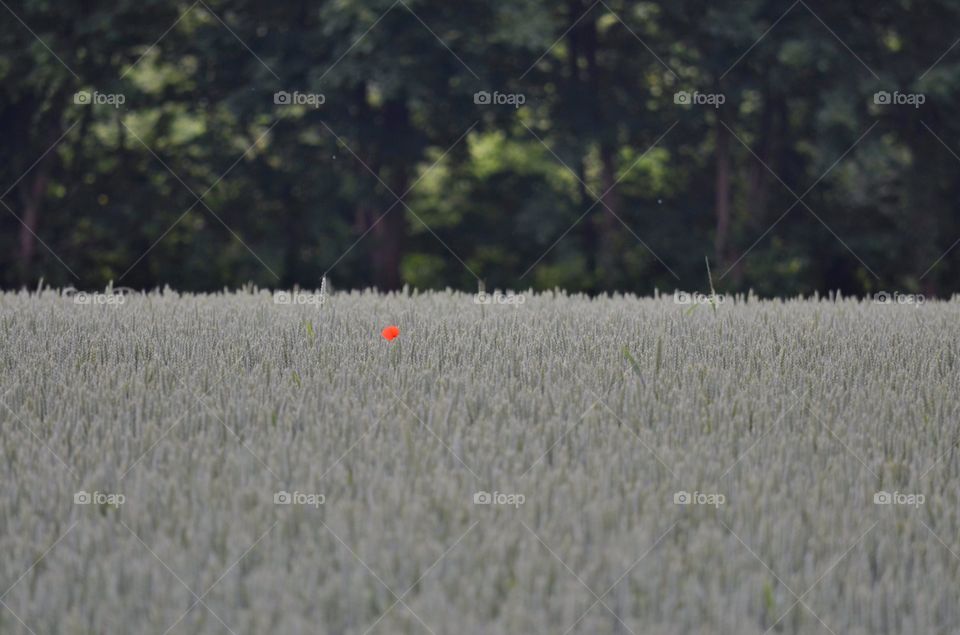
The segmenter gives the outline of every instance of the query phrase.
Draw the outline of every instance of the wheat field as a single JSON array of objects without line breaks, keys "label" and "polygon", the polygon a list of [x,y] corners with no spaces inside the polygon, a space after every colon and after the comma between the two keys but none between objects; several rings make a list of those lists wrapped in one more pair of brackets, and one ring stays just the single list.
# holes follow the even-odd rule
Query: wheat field
[{"label": "wheat field", "polygon": [[[911,303],[836,298],[769,300],[740,296],[709,304],[671,295],[599,297],[534,292],[480,303],[471,294],[343,292],[293,296],[252,289],[203,296],[174,293],[78,295],[51,290],[0,294],[0,554],[0,634],[204,633],[351,634],[433,633],[836,634],[960,633],[960,300]],[[379,334],[386,325],[398,325],[400,337],[388,342]]]}]

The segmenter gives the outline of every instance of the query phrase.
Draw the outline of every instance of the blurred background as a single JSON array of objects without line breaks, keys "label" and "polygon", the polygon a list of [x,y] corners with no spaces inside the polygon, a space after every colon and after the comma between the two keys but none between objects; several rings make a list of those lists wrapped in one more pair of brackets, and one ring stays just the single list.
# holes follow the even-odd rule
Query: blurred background
[{"label": "blurred background", "polygon": [[118,286],[213,290],[250,283],[269,288],[317,287],[326,272],[335,287],[424,288],[554,288],[600,292],[707,288],[706,258],[718,292],[752,289],[765,296],[836,290],[860,294],[899,290],[944,296],[959,290],[960,121],[953,116],[960,87],[960,2],[953,0],[714,1],[628,2],[616,0],[370,0],[233,2],[1,0],[0,27],[0,287],[71,286],[84,289]]}]

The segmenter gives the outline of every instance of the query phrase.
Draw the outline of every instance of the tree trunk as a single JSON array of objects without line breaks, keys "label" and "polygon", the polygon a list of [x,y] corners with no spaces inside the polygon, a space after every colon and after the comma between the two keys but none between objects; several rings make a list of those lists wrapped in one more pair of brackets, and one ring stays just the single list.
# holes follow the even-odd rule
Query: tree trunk
[{"label": "tree trunk", "polygon": [[597,290],[614,288],[618,284],[615,280],[617,245],[621,232],[618,217],[622,219],[621,199],[615,189],[616,169],[617,127],[605,114],[600,96],[602,83],[601,72],[597,59],[600,46],[595,14],[592,10],[580,23],[582,49],[586,67],[586,75],[581,94],[589,97],[588,105],[590,116],[590,132],[583,137],[589,140],[585,148],[598,147],[600,162],[600,191],[595,193],[600,197],[600,202],[592,212],[587,224],[593,234],[596,267],[595,272]]},{"label": "tree trunk", "polygon": [[284,231],[286,235],[285,248],[283,259],[283,268],[280,283],[281,287],[289,289],[303,282],[300,275],[300,255],[303,244],[303,229],[305,220],[300,211],[300,201],[295,197],[291,186],[287,184],[283,189],[284,199],[289,203],[285,206],[283,219],[284,223]]},{"label": "tree trunk", "polygon": [[400,266],[403,254],[402,250],[406,226],[406,210],[400,202],[374,227],[372,233],[376,247],[373,258],[376,286],[383,291],[389,291],[399,289],[402,282],[400,272]]},{"label": "tree trunk", "polygon": [[[943,273],[949,270],[949,261],[945,259],[939,261],[933,269],[928,270],[952,243],[952,238],[938,245],[945,235],[936,211],[941,206],[942,194],[939,190],[940,183],[950,183],[952,179],[951,163],[945,161],[935,162],[932,168],[921,161],[915,161],[911,169],[913,182],[931,184],[926,187],[912,189],[912,194],[907,194],[908,208],[912,210],[905,225],[901,226],[902,235],[906,240],[905,255],[918,275],[926,274],[919,282],[919,291],[928,297],[936,297],[940,289],[939,281],[944,279]],[[912,155],[916,157],[934,157],[940,151],[939,142],[914,122],[908,122],[906,114],[898,129],[913,131],[911,135],[905,136]],[[912,291],[909,278],[899,276],[893,280],[896,288]],[[946,124],[935,119],[931,125],[935,130],[942,130]],[[874,265],[868,253],[862,256],[868,265]],[[874,267],[876,274],[882,276],[884,272]],[[880,281],[873,280],[879,286]]]},{"label": "tree trunk", "polygon": [[[768,210],[769,188],[773,178],[767,166],[772,170],[779,172],[779,165],[786,163],[774,153],[785,133],[785,127],[788,123],[786,117],[786,104],[779,95],[774,94],[770,86],[769,78],[765,76],[763,80],[763,95],[758,142],[754,150],[760,160],[752,157],[747,170],[745,190],[746,217],[741,221],[750,234],[763,232],[784,210]],[[743,277],[742,262],[739,262],[732,272],[731,278],[734,285],[738,285]]]},{"label": "tree trunk", "polygon": [[715,242],[714,246],[716,263],[722,267],[728,262],[728,240],[730,224],[731,207],[730,194],[730,132],[724,124],[722,116],[718,109],[715,127],[715,211],[716,219]]},{"label": "tree trunk", "polygon": [[35,168],[36,172],[33,176],[23,181],[18,188],[23,206],[22,221],[19,232],[19,241],[18,262],[21,273],[21,282],[32,282],[31,269],[36,251],[36,233],[39,220],[39,212],[47,180],[46,170],[43,162]]},{"label": "tree trunk", "polygon": [[[568,78],[568,86],[566,102],[576,108],[578,101],[586,92],[581,78],[580,61],[583,22],[575,24],[582,15],[584,8],[580,0],[570,0],[567,4],[567,54],[566,58]],[[574,165],[578,180],[577,189],[579,196],[577,217],[589,207],[594,200],[588,191],[586,183],[586,154],[589,148],[589,142],[575,122],[572,129],[573,137],[572,145],[578,154]],[[581,222],[580,230],[586,269],[589,274],[594,275],[598,266],[597,257],[599,250],[599,238],[597,228],[594,222],[596,209]]]},{"label": "tree trunk", "polygon": [[[386,103],[384,109],[383,134],[381,139],[387,149],[393,147],[397,150],[385,153],[384,164],[386,175],[380,175],[393,192],[402,199],[409,182],[409,166],[411,162],[412,144],[412,134],[409,111],[405,97],[401,96]],[[400,289],[402,282],[400,268],[406,241],[406,219],[407,211],[402,200],[374,227],[372,232],[375,246],[373,264],[376,283],[381,290],[386,291]]]},{"label": "tree trunk", "polygon": [[[600,252],[598,259],[601,264],[602,272],[609,283],[614,283],[613,276],[615,271],[616,257],[619,250],[617,244],[620,233],[620,221],[618,217],[622,219],[621,198],[616,190],[616,155],[615,147],[607,142],[602,141],[600,145],[601,175],[601,197],[602,205],[598,217],[601,230]],[[609,288],[616,284],[607,284]]]}]

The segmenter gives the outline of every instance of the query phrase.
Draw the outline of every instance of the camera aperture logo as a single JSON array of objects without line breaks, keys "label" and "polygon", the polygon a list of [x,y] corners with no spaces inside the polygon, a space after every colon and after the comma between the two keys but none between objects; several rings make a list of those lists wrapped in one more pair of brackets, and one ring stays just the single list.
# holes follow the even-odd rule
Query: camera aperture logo
[{"label": "camera aperture logo", "polygon": [[898,91],[891,93],[887,91],[877,91],[872,98],[875,105],[905,105],[912,106],[917,109],[926,102],[925,94],[921,93],[905,93]]},{"label": "camera aperture logo", "polygon": [[274,104],[288,106],[288,105],[309,106],[315,109],[326,103],[325,95],[321,93],[306,93],[298,91],[294,91],[291,93],[287,91],[278,91],[274,93]]},{"label": "camera aperture logo", "polygon": [[677,91],[674,95],[674,103],[678,105],[686,105],[711,106],[717,109],[726,102],[726,96],[722,93],[702,93],[698,91],[688,92],[690,91]]},{"label": "camera aperture logo", "polygon": [[273,500],[275,505],[292,505],[311,506],[318,508],[325,503],[325,495],[317,493],[305,493],[297,491],[289,492],[282,490],[274,493]]},{"label": "camera aperture logo", "polygon": [[83,105],[109,105],[118,108],[125,103],[126,99],[125,95],[121,93],[101,93],[97,91],[79,91],[74,94],[73,100],[74,104]]},{"label": "camera aperture logo", "polygon": [[879,491],[874,494],[873,500],[875,505],[907,505],[917,508],[925,503],[925,496],[922,494],[906,494],[895,491],[892,493],[885,491]]},{"label": "camera aperture logo", "polygon": [[89,505],[91,504],[103,506],[110,506],[117,508],[125,503],[125,495],[117,493],[107,493],[96,491],[92,493],[82,490],[75,493],[73,497],[74,504],[79,505]]},{"label": "camera aperture logo", "polygon": [[673,494],[673,502],[677,505],[702,505],[713,506],[716,508],[726,503],[726,499],[724,495],[719,493],[704,493],[697,491],[691,493],[681,490]]},{"label": "camera aperture logo", "polygon": [[483,491],[479,491],[473,494],[473,503],[476,505],[508,505],[517,508],[525,503],[525,495],[517,493],[502,493],[497,491],[491,492]]},{"label": "camera aperture logo", "polygon": [[526,99],[525,95],[521,93],[502,93],[498,91],[491,93],[487,91],[479,91],[474,94],[474,103],[477,105],[505,105],[512,106],[517,109],[526,103]]}]

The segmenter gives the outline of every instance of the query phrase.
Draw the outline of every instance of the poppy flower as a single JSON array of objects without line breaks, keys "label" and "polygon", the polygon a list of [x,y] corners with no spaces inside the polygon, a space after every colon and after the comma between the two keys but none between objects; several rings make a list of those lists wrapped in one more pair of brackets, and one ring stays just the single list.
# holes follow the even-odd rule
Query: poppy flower
[{"label": "poppy flower", "polygon": [[391,341],[399,336],[400,332],[399,327],[392,325],[384,328],[381,334],[384,339]]}]

